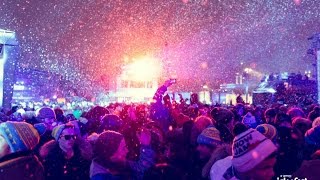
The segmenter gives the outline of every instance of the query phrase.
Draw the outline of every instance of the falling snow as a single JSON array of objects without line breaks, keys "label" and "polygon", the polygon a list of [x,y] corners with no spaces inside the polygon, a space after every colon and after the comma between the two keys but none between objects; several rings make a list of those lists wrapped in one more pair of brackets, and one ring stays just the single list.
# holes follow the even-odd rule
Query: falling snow
[{"label": "falling snow", "polygon": [[306,52],[310,45],[307,38],[319,31],[320,23],[320,0],[288,0],[284,1],[274,0],[132,0],[97,1],[93,0],[62,0],[20,1],[6,0],[1,2],[0,9],[1,15],[0,28],[17,32],[21,47],[21,56],[18,63],[19,67],[46,70],[64,75],[68,80],[86,86],[99,81],[104,77],[113,78],[120,74],[121,67],[125,64],[125,57],[131,58],[143,54],[151,54],[157,57],[165,66],[163,76],[167,77],[174,71],[180,80],[193,78],[203,82],[212,83],[233,81],[235,74],[247,66],[254,64],[256,70],[265,73],[285,71],[298,72],[312,69],[312,61]]}]

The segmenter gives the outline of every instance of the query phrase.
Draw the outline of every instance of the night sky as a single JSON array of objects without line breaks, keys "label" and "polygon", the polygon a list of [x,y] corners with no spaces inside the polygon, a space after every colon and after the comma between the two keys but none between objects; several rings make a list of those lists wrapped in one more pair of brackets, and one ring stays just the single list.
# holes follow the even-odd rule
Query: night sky
[{"label": "night sky", "polygon": [[320,0],[0,0],[1,19],[0,28],[9,30],[16,31],[21,47],[21,56],[19,60],[19,67],[40,69],[63,74],[75,82],[88,79],[96,81],[107,78],[112,78],[119,74],[125,58],[129,59],[146,54],[156,56],[164,67],[163,76],[168,77],[173,74],[177,75],[178,79],[197,79],[197,82],[207,82],[211,84],[219,82],[233,82],[235,74],[247,67],[253,68],[257,71],[264,73],[287,71],[294,72],[312,70],[311,56],[306,53],[310,45],[307,38],[320,31]]}]

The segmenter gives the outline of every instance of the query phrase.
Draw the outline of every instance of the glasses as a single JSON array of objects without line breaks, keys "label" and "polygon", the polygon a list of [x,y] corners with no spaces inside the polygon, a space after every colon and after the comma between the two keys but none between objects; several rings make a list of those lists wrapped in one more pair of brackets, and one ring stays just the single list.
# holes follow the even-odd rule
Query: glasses
[{"label": "glasses", "polygon": [[65,140],[70,140],[72,138],[74,141],[76,139],[76,135],[64,135],[59,137],[64,137]]}]

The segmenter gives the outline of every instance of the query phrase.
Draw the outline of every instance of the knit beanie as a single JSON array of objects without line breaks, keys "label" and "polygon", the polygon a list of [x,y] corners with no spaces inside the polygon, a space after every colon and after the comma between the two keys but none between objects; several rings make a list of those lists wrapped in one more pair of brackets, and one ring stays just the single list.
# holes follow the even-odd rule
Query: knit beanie
[{"label": "knit beanie", "polygon": [[12,153],[16,152],[23,151],[33,150],[38,144],[40,140],[40,135],[41,135],[46,131],[46,127],[44,123],[35,124],[33,127],[31,124],[23,122],[9,122],[9,121],[0,124],[0,135],[4,137],[10,148]]},{"label": "knit beanie", "polygon": [[118,132],[120,131],[123,125],[123,121],[116,115],[110,114],[108,114],[104,116],[101,120],[101,124],[97,132],[98,133],[102,133],[103,131],[110,130]]},{"label": "knit beanie", "polygon": [[56,119],[56,116],[54,110],[48,107],[43,107],[39,109],[36,112],[36,116],[39,120],[47,118],[50,119]]},{"label": "knit beanie", "polygon": [[222,140],[220,138],[220,132],[214,127],[209,127],[205,129],[204,129],[198,137],[197,139],[197,143],[200,144],[211,146],[215,146],[221,144],[222,142]]},{"label": "knit beanie", "polygon": [[249,171],[255,167],[264,160],[270,155],[276,151],[277,149],[276,147],[271,140],[267,138],[259,132],[256,130],[251,128],[246,131],[236,136],[233,141],[232,148],[232,153],[233,157],[232,160],[232,164],[237,171],[240,172],[245,172]]},{"label": "knit beanie", "polygon": [[255,116],[253,116],[249,111],[243,118],[242,123],[246,125],[250,128],[257,128],[255,127],[259,124],[257,124]]},{"label": "knit beanie", "polygon": [[320,147],[320,126],[315,126],[317,127],[314,127],[308,130],[305,134],[305,142],[310,145],[315,145],[316,147]]},{"label": "knit beanie", "polygon": [[95,157],[100,158],[104,160],[109,160],[112,155],[116,152],[119,146],[122,139],[124,138],[122,134],[119,133],[114,131],[106,131],[102,133],[101,133],[96,141],[94,145],[94,149]]},{"label": "knit beanie", "polygon": [[262,125],[258,125],[256,128],[257,132],[258,131],[269,139],[273,141],[273,139],[274,141],[277,134],[277,130],[273,125],[269,124],[260,124]]},{"label": "knit beanie", "polygon": [[194,121],[194,125],[197,129],[202,131],[209,126],[212,125],[212,121],[209,117],[205,116],[198,116]]},{"label": "knit beanie", "polygon": [[54,138],[57,142],[63,130],[67,128],[74,128],[74,124],[73,124],[70,122],[66,124],[62,124],[57,126],[53,129],[51,134],[53,138]]}]

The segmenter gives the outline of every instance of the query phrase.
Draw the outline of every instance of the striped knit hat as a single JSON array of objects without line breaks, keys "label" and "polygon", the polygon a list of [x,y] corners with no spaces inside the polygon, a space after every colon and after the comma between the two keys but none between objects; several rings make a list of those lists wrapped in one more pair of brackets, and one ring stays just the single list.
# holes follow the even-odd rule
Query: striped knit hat
[{"label": "striped knit hat", "polygon": [[53,138],[57,141],[59,138],[63,130],[67,128],[74,128],[75,126],[73,123],[69,122],[66,124],[62,124],[57,126],[53,129],[51,134]]},{"label": "striped knit hat", "polygon": [[262,125],[258,125],[256,128],[257,132],[258,131],[269,139],[273,141],[273,139],[274,141],[277,134],[277,130],[273,125],[267,124],[260,124]]},{"label": "striped knit hat", "polygon": [[23,151],[33,150],[35,147],[39,143],[40,137],[46,130],[46,126],[42,123],[36,124],[33,126],[31,124],[23,122],[5,122],[0,124],[0,135],[4,137],[10,148],[12,153],[16,152]]},{"label": "striped knit hat", "polygon": [[233,167],[239,172],[245,172],[249,171],[255,167],[273,153],[278,149],[276,147],[271,140],[267,138],[255,129],[248,129],[248,130],[236,136],[233,141],[232,148],[232,156],[233,154],[232,163]]},{"label": "striped knit hat", "polygon": [[222,142],[220,138],[220,132],[216,128],[212,126],[213,127],[209,127],[203,130],[199,136],[198,135],[197,142],[198,144],[202,144],[212,146],[220,145]]}]

